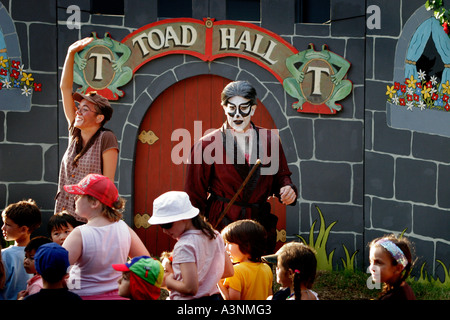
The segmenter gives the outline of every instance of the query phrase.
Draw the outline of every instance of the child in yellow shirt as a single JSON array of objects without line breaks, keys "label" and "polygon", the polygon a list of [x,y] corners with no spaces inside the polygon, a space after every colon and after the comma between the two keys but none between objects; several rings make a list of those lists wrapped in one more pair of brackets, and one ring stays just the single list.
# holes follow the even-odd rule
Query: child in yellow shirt
[{"label": "child in yellow shirt", "polygon": [[264,300],[272,294],[272,284],[273,276],[272,269],[260,260],[264,252],[266,240],[266,232],[263,226],[255,221],[246,219],[236,221],[230,224],[223,229],[221,233],[226,245],[226,250],[230,256],[234,265],[234,275],[220,282],[219,285],[222,295],[225,300]]}]

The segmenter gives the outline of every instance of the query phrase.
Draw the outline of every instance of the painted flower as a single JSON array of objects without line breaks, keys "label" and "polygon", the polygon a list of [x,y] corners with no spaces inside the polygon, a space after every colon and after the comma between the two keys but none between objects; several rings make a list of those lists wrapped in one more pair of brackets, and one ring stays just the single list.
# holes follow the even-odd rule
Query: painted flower
[{"label": "painted flower", "polygon": [[398,96],[394,96],[392,99],[392,102],[396,105],[400,104],[399,103],[399,99]]},{"label": "painted flower", "polygon": [[34,91],[41,91],[42,89],[42,85],[40,82],[39,84],[35,83],[34,84]]},{"label": "painted flower", "polygon": [[3,85],[8,89],[11,88],[11,82],[6,79],[2,81]]},{"label": "painted flower", "polygon": [[3,87],[3,84],[4,83],[0,82],[0,91]]},{"label": "painted flower", "polygon": [[410,78],[406,78],[405,83],[409,86],[407,87],[414,88],[416,87],[416,83],[417,81],[418,80],[414,79],[413,75],[411,75]]},{"label": "painted flower", "polygon": [[414,105],[412,101],[410,101],[406,103],[407,107],[407,110],[411,110],[411,112]]},{"label": "painted flower", "polygon": [[426,98],[430,97],[430,91],[431,89],[426,86],[426,87],[423,88],[421,92],[423,96],[424,99],[428,99]]},{"label": "painted flower", "polygon": [[436,100],[434,104],[435,106],[442,107],[444,105],[443,100],[444,99],[440,98]]},{"label": "painted flower", "polygon": [[387,88],[386,95],[389,95],[389,98],[392,98],[395,93],[396,93],[395,86],[391,86],[391,88],[388,84]]},{"label": "painted flower", "polygon": [[447,80],[446,83],[442,83],[441,85],[442,85],[443,92],[442,90],[443,94],[450,94],[450,87],[449,80]]},{"label": "painted flower", "polygon": [[396,90],[400,90],[400,83],[396,82],[394,83],[394,87]]},{"label": "painted flower", "polygon": [[409,101],[413,101],[413,96],[408,94],[407,96],[407,100]]},{"label": "painted flower", "polygon": [[406,104],[405,99],[403,98],[401,98],[399,99],[399,103],[401,106],[405,106]]},{"label": "painted flower", "polygon": [[432,88],[432,85],[431,81],[429,81],[426,83],[426,87],[430,89]]},{"label": "painted flower", "polygon": [[420,101],[418,107],[420,107],[421,110],[424,110],[426,106],[424,102],[422,101]]},{"label": "painted flower", "polygon": [[30,85],[30,81],[34,81],[34,78],[32,78],[32,74],[30,73],[28,74],[24,72],[23,71],[21,81],[26,83],[27,87],[28,86]]},{"label": "painted flower", "polygon": [[0,69],[0,75],[5,76],[7,75],[7,70],[3,69]]},{"label": "painted flower", "polygon": [[405,93],[406,91],[406,87],[407,89],[406,85],[401,85],[401,87],[400,88],[402,93]]},{"label": "painted flower", "polygon": [[420,96],[418,94],[414,94],[414,96],[413,96],[415,101],[419,101],[420,100]]},{"label": "painted flower", "polygon": [[433,93],[431,97],[433,101],[434,99],[435,101],[439,98],[438,94],[434,93]]},{"label": "painted flower", "polygon": [[433,85],[436,85],[437,83],[437,77],[435,76],[431,76],[430,81]]},{"label": "painted flower", "polygon": [[14,82],[13,86],[16,88],[20,88],[21,86],[20,87],[20,82],[16,80],[14,80]]},{"label": "painted flower", "polygon": [[7,66],[8,59],[4,59],[4,57],[2,56],[0,56],[0,67],[6,68]]},{"label": "painted flower", "polygon": [[450,96],[444,95],[442,99],[443,99],[444,102],[448,102],[449,98],[449,97]]},{"label": "painted flower", "polygon": [[430,95],[431,94],[437,93],[437,89],[433,87],[432,87],[430,91]]},{"label": "painted flower", "polygon": [[413,88],[409,87],[408,87],[406,91],[408,95],[412,95],[414,91]]},{"label": "painted flower", "polygon": [[17,68],[15,69],[19,68],[20,62],[21,61],[18,61],[12,60],[11,64],[13,68]]},{"label": "painted flower", "polygon": [[425,80],[426,75],[425,71],[419,70],[418,75],[419,80]]},{"label": "painted flower", "polygon": [[420,89],[422,88],[422,83],[418,82],[417,81],[416,86],[419,90]]},{"label": "painted flower", "polygon": [[450,109],[450,105],[448,103],[445,105],[445,108],[448,112]]},{"label": "painted flower", "polygon": [[26,95],[27,96],[31,94],[31,89],[25,86],[22,88],[22,95]]},{"label": "painted flower", "polygon": [[20,74],[18,71],[13,69],[11,72],[11,77],[16,78],[14,79],[18,79],[18,78]]}]

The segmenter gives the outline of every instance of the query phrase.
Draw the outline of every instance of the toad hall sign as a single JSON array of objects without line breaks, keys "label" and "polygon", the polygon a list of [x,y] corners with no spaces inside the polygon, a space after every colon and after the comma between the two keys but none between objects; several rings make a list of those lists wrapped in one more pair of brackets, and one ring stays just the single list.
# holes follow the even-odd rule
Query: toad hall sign
[{"label": "toad hall sign", "polygon": [[[82,51],[75,55],[74,74],[74,82],[82,87],[76,90],[83,93],[96,91],[110,100],[117,100],[125,94],[119,88],[130,82],[135,72],[143,65],[155,59],[171,54],[184,54],[194,56],[204,61],[212,61],[219,58],[230,56],[240,57],[251,61],[267,70],[282,84],[285,80],[295,78],[292,67],[287,64],[288,58],[299,55],[298,50],[279,36],[272,32],[249,23],[228,20],[216,21],[210,18],[201,20],[186,18],[161,20],[140,28],[127,36],[121,42],[114,40],[107,32],[101,40],[97,34],[93,33],[94,40]],[[308,107],[304,111],[298,101],[293,107],[299,112],[332,113],[327,111],[323,112],[316,108],[312,109]],[[324,72],[325,77],[321,77],[321,82],[326,81],[326,75],[334,75],[331,69],[329,73]],[[291,90],[286,90],[291,96],[296,97]]]}]

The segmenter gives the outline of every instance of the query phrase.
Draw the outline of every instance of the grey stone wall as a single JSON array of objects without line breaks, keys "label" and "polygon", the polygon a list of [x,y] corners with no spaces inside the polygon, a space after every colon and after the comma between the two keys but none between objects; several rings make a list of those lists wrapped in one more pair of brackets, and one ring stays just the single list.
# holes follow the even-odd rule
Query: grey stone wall
[{"label": "grey stone wall", "polygon": [[[300,51],[305,50],[311,42],[319,51],[323,44],[352,63],[347,77],[354,83],[352,93],[340,102],[344,109],[333,116],[298,113],[290,106],[295,100],[285,93],[282,86],[270,73],[245,59],[229,57],[213,61],[209,64],[191,56],[171,55],[152,61],[139,69],[130,83],[123,87],[126,96],[113,103],[114,115],[108,126],[116,133],[120,144],[119,162],[116,179],[120,194],[128,200],[125,220],[132,226],[133,200],[134,155],[140,122],[152,103],[163,91],[182,79],[208,73],[232,79],[247,79],[256,86],[259,98],[269,111],[279,129],[293,178],[300,191],[297,206],[287,208],[287,228],[288,240],[296,239],[295,234],[308,235],[312,223],[319,218],[315,205],[320,208],[328,225],[336,220],[327,245],[327,251],[335,250],[333,264],[342,267],[340,257],[344,257],[343,245],[352,253],[357,251],[357,267],[366,268],[368,259],[367,243],[375,237],[388,233],[399,233],[406,229],[406,234],[415,243],[420,262],[427,261],[428,273],[435,274],[436,258],[448,263],[450,250],[449,215],[450,201],[447,196],[447,182],[450,177],[449,138],[406,130],[394,129],[387,124],[385,86],[393,81],[396,47],[406,21],[424,4],[422,0],[372,1],[331,0],[331,23],[321,24],[294,24],[294,0],[277,1],[261,0],[261,20],[259,25],[280,35]],[[81,7],[81,30],[66,27],[67,14],[65,8],[75,2],[68,0],[48,0],[34,1],[0,0],[13,19],[20,44],[23,63],[43,84],[43,92],[33,95],[31,112],[0,111],[0,208],[23,198],[33,197],[42,208],[45,222],[53,211],[53,198],[56,192],[59,163],[67,145],[67,125],[62,111],[58,83],[67,48],[73,42],[95,31],[101,37],[108,31],[118,41],[141,26],[157,21],[156,0],[125,0],[125,16],[89,15],[89,1],[75,1]],[[224,0],[194,0],[193,18],[212,17],[225,20]],[[381,29],[366,29],[366,8],[373,3],[381,8]]]},{"label": "grey stone wall", "polygon": [[[33,92],[31,102],[31,108],[23,112],[13,111],[0,111],[0,207],[3,208],[9,204],[27,198],[33,198],[42,209],[44,221],[48,220],[48,216],[53,212],[58,176],[58,145],[57,56],[57,40],[56,1],[15,1],[1,0],[0,7],[7,11],[14,24],[14,30],[7,31],[17,35],[18,42],[19,58],[26,72],[31,72],[38,83],[42,84],[43,92]],[[38,232],[46,232],[46,226],[42,226]]]},{"label": "grey stone wall", "polygon": [[381,8],[381,29],[368,30],[366,38],[366,64],[365,127],[365,207],[364,211],[365,229],[365,236],[367,240],[392,232],[398,234],[405,230],[405,235],[414,242],[418,260],[417,264],[418,268],[427,261],[425,269],[432,274],[437,274],[443,280],[443,269],[437,264],[436,259],[446,262],[450,260],[450,215],[448,197],[448,166],[450,159],[448,152],[449,139],[443,136],[408,130],[397,129],[389,125],[389,111],[386,106],[386,86],[393,83],[394,79],[404,81],[404,58],[411,38],[419,24],[432,15],[424,9],[424,1],[368,1],[367,5],[374,4]]}]

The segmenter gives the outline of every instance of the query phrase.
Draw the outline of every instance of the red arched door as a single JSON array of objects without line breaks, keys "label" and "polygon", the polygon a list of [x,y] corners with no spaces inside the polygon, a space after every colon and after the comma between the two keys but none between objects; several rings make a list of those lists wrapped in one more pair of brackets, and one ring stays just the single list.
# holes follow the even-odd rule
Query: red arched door
[{"label": "red arched door", "polygon": [[[174,164],[171,158],[172,149],[181,141],[171,141],[172,132],[177,129],[184,128],[190,132],[191,139],[190,146],[203,135],[206,130],[220,127],[227,120],[220,104],[220,95],[222,90],[231,80],[213,75],[201,75],[178,82],[164,91],[150,106],[140,126],[135,158],[134,187],[134,218],[135,230],[147,247],[151,254],[159,256],[162,251],[171,251],[175,241],[162,232],[161,228],[149,225],[148,220],[152,213],[153,200],[163,193],[172,190],[183,190],[185,174],[185,164]],[[276,127],[270,115],[259,100],[257,110],[252,120],[257,125],[272,129]],[[278,229],[284,231],[286,222],[285,215],[285,207],[276,201],[272,201],[272,211],[279,216]],[[194,121],[201,121],[202,128],[194,130]]]}]

